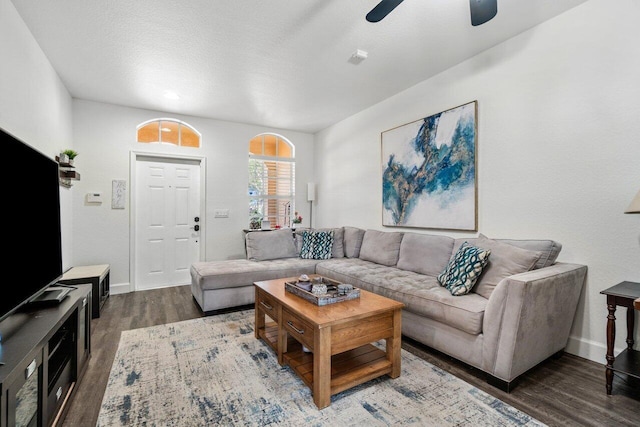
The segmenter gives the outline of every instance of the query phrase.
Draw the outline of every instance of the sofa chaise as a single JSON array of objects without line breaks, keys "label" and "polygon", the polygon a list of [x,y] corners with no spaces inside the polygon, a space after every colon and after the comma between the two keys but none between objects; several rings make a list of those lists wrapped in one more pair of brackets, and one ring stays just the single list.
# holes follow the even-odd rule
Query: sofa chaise
[{"label": "sofa chaise", "polygon": [[[585,265],[556,262],[562,245],[552,240],[522,240],[490,239],[481,234],[476,238],[453,238],[448,236],[407,232],[389,232],[348,227],[317,230],[299,229],[294,232],[290,229],[245,234],[247,259],[197,262],[191,266],[191,287],[194,300],[205,314],[212,314],[224,309],[254,303],[253,282],[314,273],[404,302],[401,334],[486,372],[490,383],[509,391],[519,376],[554,354],[562,352],[567,343],[587,270]],[[474,287],[459,292],[442,285],[443,278],[457,277],[461,270],[454,269],[462,253],[467,253],[470,247],[487,256],[481,271],[476,271]],[[310,256],[304,247],[305,231],[308,236],[331,233],[332,244],[321,260]],[[474,274],[471,269],[464,273]]]}]

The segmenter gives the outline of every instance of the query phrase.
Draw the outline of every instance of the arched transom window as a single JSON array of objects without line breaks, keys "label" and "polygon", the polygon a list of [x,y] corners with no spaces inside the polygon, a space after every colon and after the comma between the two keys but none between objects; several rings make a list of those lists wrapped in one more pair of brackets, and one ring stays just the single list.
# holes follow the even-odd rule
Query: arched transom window
[{"label": "arched transom window", "polygon": [[138,125],[137,130],[137,142],[142,143],[153,143],[170,144],[178,146],[199,148],[201,141],[201,134],[191,126],[184,122],[178,120],[165,118],[167,119],[154,119]]},{"label": "arched transom window", "polygon": [[294,145],[284,137],[274,134],[265,133],[256,136],[249,141],[249,183],[248,187],[249,203],[249,222],[251,228],[260,227],[262,220],[269,220],[271,228],[287,227],[291,226],[292,216],[295,209],[294,203],[295,175],[295,156]]}]

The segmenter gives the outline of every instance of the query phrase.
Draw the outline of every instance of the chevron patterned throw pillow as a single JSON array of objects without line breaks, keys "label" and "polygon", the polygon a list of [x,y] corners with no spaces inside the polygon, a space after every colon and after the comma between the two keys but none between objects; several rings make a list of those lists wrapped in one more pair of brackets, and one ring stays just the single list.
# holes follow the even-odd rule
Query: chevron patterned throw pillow
[{"label": "chevron patterned throw pillow", "polygon": [[300,252],[300,257],[304,259],[330,259],[331,257],[334,240],[334,230],[329,231],[304,231],[302,237],[302,244]]}]

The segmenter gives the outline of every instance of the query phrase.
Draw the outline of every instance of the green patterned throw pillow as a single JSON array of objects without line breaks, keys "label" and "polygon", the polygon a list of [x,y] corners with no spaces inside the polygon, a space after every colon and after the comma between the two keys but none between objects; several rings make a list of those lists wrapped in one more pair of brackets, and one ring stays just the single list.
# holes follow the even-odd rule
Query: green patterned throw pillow
[{"label": "green patterned throw pillow", "polygon": [[330,259],[331,257],[334,240],[334,230],[329,231],[304,231],[302,235],[302,244],[300,252],[300,257],[304,259]]},{"label": "green patterned throw pillow", "polygon": [[457,296],[464,295],[470,292],[487,264],[491,251],[470,245],[468,242],[464,242],[450,261],[445,269],[438,277],[440,284],[450,291],[452,295]]}]

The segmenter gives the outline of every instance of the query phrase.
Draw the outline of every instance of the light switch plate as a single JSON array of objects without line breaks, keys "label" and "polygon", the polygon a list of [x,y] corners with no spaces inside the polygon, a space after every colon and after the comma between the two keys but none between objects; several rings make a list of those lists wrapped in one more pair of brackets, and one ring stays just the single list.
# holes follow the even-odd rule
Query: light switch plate
[{"label": "light switch plate", "polygon": [[214,217],[217,218],[228,218],[229,216],[229,209],[217,209],[215,210],[214,211]]}]

